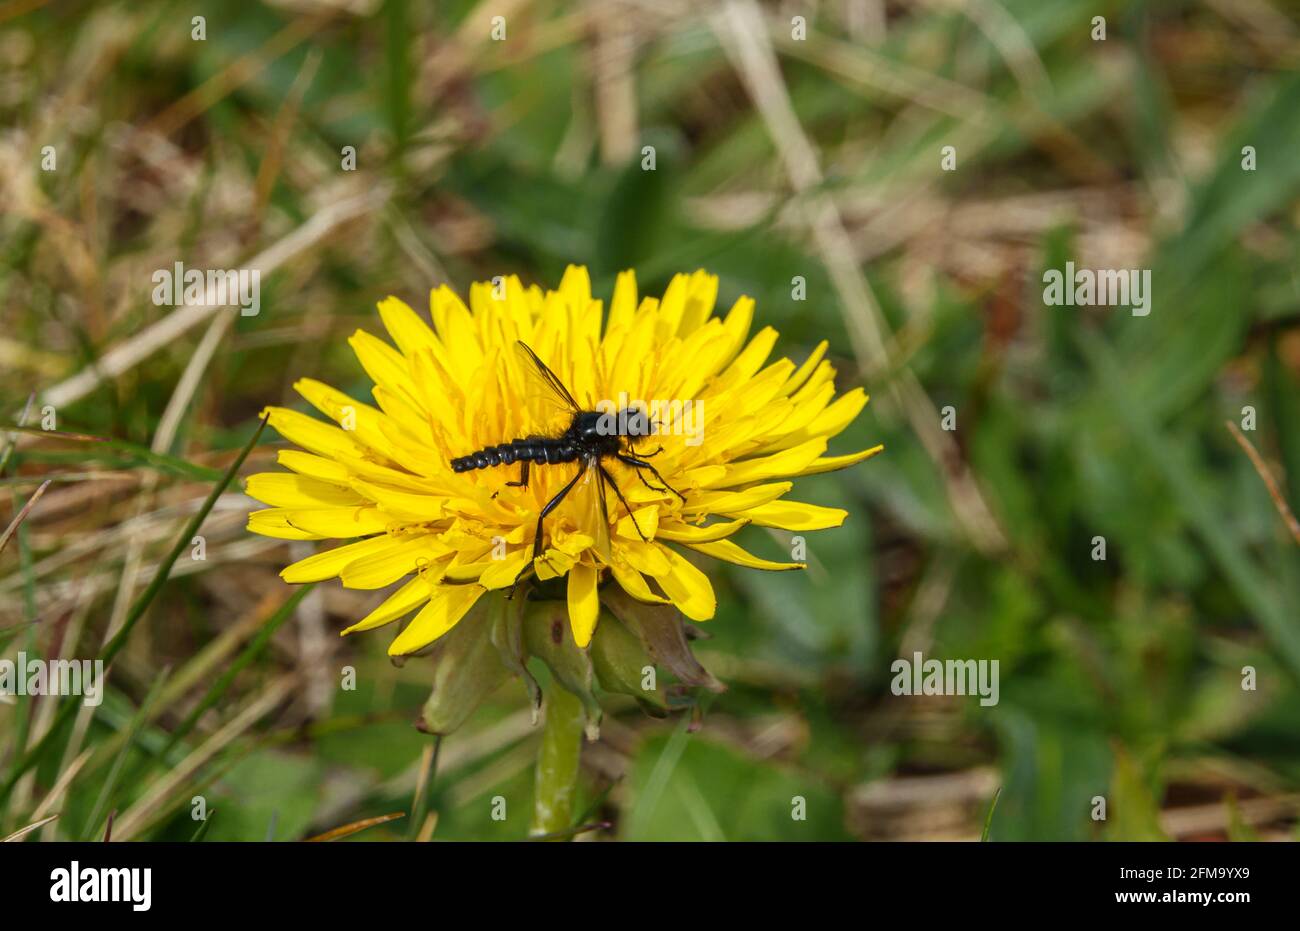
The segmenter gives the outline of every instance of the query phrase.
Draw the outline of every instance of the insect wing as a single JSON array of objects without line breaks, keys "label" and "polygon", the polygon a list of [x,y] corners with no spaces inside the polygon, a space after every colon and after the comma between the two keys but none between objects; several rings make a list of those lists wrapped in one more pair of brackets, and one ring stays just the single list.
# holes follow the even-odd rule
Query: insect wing
[{"label": "insect wing", "polygon": [[541,389],[540,394],[551,397],[553,403],[557,403],[572,413],[578,413],[581,408],[560,379],[537,355],[529,346],[521,341],[516,341],[515,346],[527,379],[532,385]]},{"label": "insect wing", "polygon": [[606,480],[604,471],[597,460],[586,469],[586,476],[581,490],[585,504],[583,511],[583,530],[589,533],[595,541],[595,551],[608,563],[611,558],[610,527],[610,515],[606,493]]},{"label": "insect wing", "polygon": [[526,429],[533,435],[557,436],[569,426],[577,408],[572,398],[559,379],[525,343],[515,342],[516,368],[520,370],[522,395],[517,399]]}]

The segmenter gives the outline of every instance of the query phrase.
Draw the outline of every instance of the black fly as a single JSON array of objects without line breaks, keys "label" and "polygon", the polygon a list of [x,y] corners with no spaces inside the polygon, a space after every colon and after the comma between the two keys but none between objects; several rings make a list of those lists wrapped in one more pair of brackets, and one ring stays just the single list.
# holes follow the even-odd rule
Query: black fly
[{"label": "black fly", "polygon": [[[459,473],[519,462],[521,469],[519,481],[506,484],[517,487],[528,487],[530,464],[545,465],[579,462],[579,471],[541,510],[538,517],[533,549],[533,559],[541,555],[543,521],[590,470],[596,470],[604,532],[608,532],[608,515],[604,486],[609,485],[628,512],[639,535],[646,540],[627,501],[602,460],[613,458],[635,469],[642,482],[651,490],[673,492],[684,502],[684,496],[670,486],[647,459],[659,453],[662,447],[646,454],[637,454],[633,447],[634,440],[651,435],[652,425],[642,411],[627,409],[612,414],[583,410],[560,380],[525,343],[515,342],[526,369],[538,378],[571,415],[570,426],[559,436],[531,436],[488,447],[451,460],[452,471]],[[663,486],[652,485],[643,475],[648,470]]]}]

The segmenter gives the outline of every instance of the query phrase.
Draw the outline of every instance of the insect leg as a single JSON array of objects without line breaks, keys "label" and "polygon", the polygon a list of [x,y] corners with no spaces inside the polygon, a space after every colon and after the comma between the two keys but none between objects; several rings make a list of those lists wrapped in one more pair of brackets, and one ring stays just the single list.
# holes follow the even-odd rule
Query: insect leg
[{"label": "insect leg", "polygon": [[[600,483],[598,496],[601,512],[601,516],[606,527],[609,525],[609,517],[606,497],[604,494],[604,485]],[[608,474],[600,464],[598,459],[588,461],[587,469],[594,463],[597,467],[600,475],[612,485],[614,484],[609,478]]]},{"label": "insect leg", "polygon": [[[621,453],[617,455],[618,460],[637,469],[637,473],[645,485],[653,490],[662,491],[670,491],[685,503],[685,496],[668,484],[653,465],[643,459]],[[649,470],[664,487],[656,488],[649,483],[641,473],[642,468]]]},{"label": "insect leg", "polygon": [[603,465],[598,462],[597,465],[601,477],[614,491],[619,500],[626,509],[633,524],[643,541],[650,542],[641,529],[629,504],[613,478]]},{"label": "insect leg", "polygon": [[526,458],[519,461],[521,466],[520,480],[516,482],[506,482],[506,486],[527,488],[529,483],[529,473],[530,461]]},{"label": "insect leg", "polygon": [[646,487],[654,491],[661,492],[668,491],[668,488],[651,484],[644,476],[639,468],[636,471],[637,476]]},{"label": "insect leg", "polygon": [[561,502],[587,471],[585,464],[578,472],[543,508],[539,514],[536,528],[533,552],[534,559],[541,555],[543,521]]},{"label": "insect leg", "polygon": [[630,452],[639,458],[647,459],[657,455],[664,451],[662,445],[656,447],[656,449],[650,452],[641,452],[633,448],[631,439],[629,439],[628,446]]}]

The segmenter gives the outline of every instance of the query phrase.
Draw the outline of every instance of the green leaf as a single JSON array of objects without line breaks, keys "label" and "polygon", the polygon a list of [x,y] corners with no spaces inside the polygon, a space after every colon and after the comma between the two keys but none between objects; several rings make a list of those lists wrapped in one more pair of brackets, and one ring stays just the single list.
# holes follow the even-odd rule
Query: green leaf
[{"label": "green leaf", "polygon": [[623,839],[636,841],[731,840],[848,840],[843,824],[842,800],[813,774],[770,763],[696,735],[692,738],[682,726],[669,737],[646,741],[633,761],[630,776],[631,808],[623,828]]}]

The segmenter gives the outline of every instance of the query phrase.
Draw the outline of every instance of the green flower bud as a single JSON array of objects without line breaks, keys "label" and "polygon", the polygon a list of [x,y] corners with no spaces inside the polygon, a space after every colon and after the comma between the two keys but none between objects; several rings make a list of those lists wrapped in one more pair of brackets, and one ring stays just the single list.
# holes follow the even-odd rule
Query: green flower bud
[{"label": "green flower bud", "polygon": [[495,604],[503,599],[481,599],[479,603],[451,630],[437,640],[431,650],[433,665],[433,688],[415,725],[421,731],[432,734],[444,735],[456,730],[467,720],[483,699],[497,689],[510,674],[491,636],[492,626],[490,614],[501,609]]},{"label": "green flower bud", "polygon": [[589,740],[598,739],[602,710],[592,690],[593,673],[591,661],[587,653],[577,647],[569,624],[567,603],[560,601],[529,601],[524,620],[524,643],[529,653],[545,663],[558,683],[580,700],[586,715],[586,732]]},{"label": "green flower bud", "polygon": [[610,610],[639,640],[649,655],[657,664],[665,667],[683,684],[721,693],[726,687],[711,675],[693,655],[687,641],[686,629],[681,613],[671,606],[648,604],[636,601],[619,586],[609,585],[602,592],[603,602]]},{"label": "green flower bud", "polygon": [[509,599],[498,595],[493,597],[491,638],[499,653],[502,662],[510,673],[521,679],[530,697],[532,723],[536,726],[542,702],[541,688],[526,666],[528,657],[525,646],[523,628],[525,609],[528,603],[524,597]]},{"label": "green flower bud", "polygon": [[629,695],[635,698],[645,712],[655,717],[665,717],[669,711],[664,690],[658,687],[656,671],[646,650],[639,639],[608,611],[603,611],[590,647],[591,661],[601,688],[608,692]]}]

